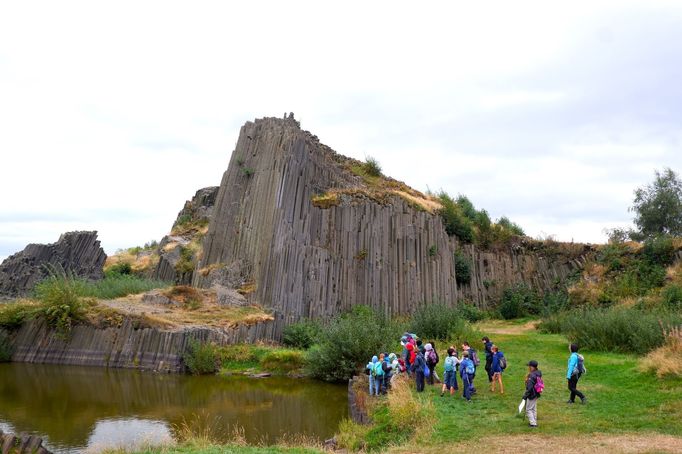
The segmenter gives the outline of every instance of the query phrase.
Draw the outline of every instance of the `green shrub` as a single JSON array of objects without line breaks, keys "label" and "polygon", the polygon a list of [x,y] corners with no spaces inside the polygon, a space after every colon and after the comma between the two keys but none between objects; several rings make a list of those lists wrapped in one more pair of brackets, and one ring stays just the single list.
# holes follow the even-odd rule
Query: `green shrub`
[{"label": "green shrub", "polygon": [[364,163],[362,167],[366,175],[374,177],[378,177],[381,176],[382,172],[381,166],[377,159],[373,158],[374,157],[367,156]]},{"label": "green shrub", "polygon": [[558,291],[545,293],[542,299],[542,304],[541,315],[546,316],[552,314],[558,313],[566,310],[569,306],[569,298],[568,294],[566,290],[560,290]]},{"label": "green shrub", "polygon": [[7,362],[11,361],[12,353],[12,349],[9,338],[6,333],[0,332],[0,362]]},{"label": "green shrub", "polygon": [[673,284],[664,287],[661,293],[662,301],[668,308],[673,309],[677,309],[682,308],[682,286]]},{"label": "green shrub", "polygon": [[52,269],[48,278],[35,285],[35,294],[40,303],[37,309],[36,313],[44,317],[50,327],[54,328],[59,336],[65,338],[69,335],[73,324],[78,321],[83,320],[85,313],[85,307],[81,298],[84,293],[85,283],[70,273],[60,270]]},{"label": "green shrub", "polygon": [[672,238],[669,236],[662,235],[649,239],[647,239],[644,244],[644,248],[642,250],[642,254],[649,262],[663,266],[669,265],[674,261],[675,255],[675,249]]},{"label": "green shrub", "polygon": [[570,340],[589,350],[644,354],[662,345],[664,341],[663,328],[682,324],[682,316],[678,314],[661,312],[645,312],[634,308],[620,307],[611,308],[599,308],[570,311],[555,315],[544,320],[540,327],[543,331],[563,334]]},{"label": "green shrub", "polygon": [[248,178],[252,176],[256,172],[251,168],[243,167],[241,170],[242,174],[246,177]]},{"label": "green shrub", "polygon": [[524,284],[518,284],[511,287],[506,288],[503,292],[502,298],[498,308],[501,316],[505,319],[511,319],[523,317],[529,315],[538,315],[541,310],[541,301],[536,292]]},{"label": "green shrub", "polygon": [[269,351],[261,358],[260,363],[261,368],[268,371],[281,372],[289,372],[302,369],[305,364],[305,357],[303,352],[299,350],[278,349]]},{"label": "green shrub", "polygon": [[20,327],[26,319],[31,316],[33,312],[35,312],[36,306],[20,302],[10,303],[0,304],[0,327],[7,329],[14,329]]},{"label": "green shrub", "polygon": [[462,302],[458,302],[458,305],[456,306],[456,310],[459,317],[469,322],[473,323],[485,319],[487,315],[484,311],[473,305],[468,303]]},{"label": "green shrub", "polygon": [[116,277],[122,275],[128,275],[132,274],[132,267],[130,263],[124,262],[114,264],[105,271],[105,277]]},{"label": "green shrub", "polygon": [[320,323],[310,320],[305,321],[292,324],[284,328],[283,333],[283,344],[292,347],[302,349],[308,349],[313,345],[319,336],[321,331]]},{"label": "green shrub", "polygon": [[419,307],[411,317],[409,327],[411,332],[415,333],[423,339],[435,339],[439,340],[456,339],[464,339],[468,338],[471,331],[469,325],[460,315],[460,310],[456,307],[451,307],[438,303],[426,304]]},{"label": "green shrub", "polygon": [[216,348],[213,344],[207,343],[202,343],[196,340],[190,340],[187,351],[183,356],[183,360],[185,365],[191,374],[195,375],[214,374],[218,369],[218,357]]},{"label": "green shrub", "polygon": [[469,258],[460,251],[455,252],[455,277],[457,285],[469,284],[471,279],[471,263]]},{"label": "green shrub", "polygon": [[374,354],[394,346],[402,332],[401,326],[395,322],[388,319],[366,306],[356,306],[349,312],[335,318],[331,322],[322,332],[317,343],[308,351],[307,360],[307,369],[312,376],[328,381],[345,381],[352,377]]},{"label": "green shrub", "polygon": [[466,243],[472,243],[474,239],[473,221],[465,215],[460,207],[447,193],[443,191],[437,195],[441,204],[441,208],[438,213],[441,217],[447,234],[451,236],[455,236],[462,241]]}]

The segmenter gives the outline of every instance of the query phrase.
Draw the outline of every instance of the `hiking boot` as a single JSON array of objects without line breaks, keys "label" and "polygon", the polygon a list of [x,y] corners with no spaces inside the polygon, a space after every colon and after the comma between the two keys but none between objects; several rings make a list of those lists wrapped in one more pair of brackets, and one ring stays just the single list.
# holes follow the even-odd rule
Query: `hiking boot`
[{"label": "hiking boot", "polygon": [[443,397],[444,395],[443,391],[440,395],[440,397]]},{"label": "hiking boot", "polygon": [[538,427],[537,424],[529,424],[529,427],[532,428],[536,428]]},{"label": "hiking boot", "polygon": [[581,404],[585,404],[587,403],[587,399],[588,398],[584,397],[582,398],[581,399]]},{"label": "hiking boot", "polygon": [[571,400],[569,400],[565,403],[569,404],[573,404],[575,402]]}]

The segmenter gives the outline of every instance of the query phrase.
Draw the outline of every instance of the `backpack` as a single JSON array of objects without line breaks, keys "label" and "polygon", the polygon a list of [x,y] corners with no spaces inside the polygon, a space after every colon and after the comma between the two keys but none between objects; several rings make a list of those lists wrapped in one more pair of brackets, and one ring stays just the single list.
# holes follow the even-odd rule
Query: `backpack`
[{"label": "backpack", "polygon": [[504,370],[507,368],[507,361],[505,356],[503,354],[499,359],[499,364],[501,369]]},{"label": "backpack", "polygon": [[541,376],[537,376],[536,379],[536,381],[534,387],[535,392],[539,395],[544,391],[544,383]]},{"label": "backpack", "polygon": [[374,366],[374,376],[383,376],[384,374],[384,372],[382,366],[382,362],[377,362]]},{"label": "backpack", "polygon": [[577,369],[579,376],[580,376],[586,373],[587,371],[584,365],[584,358],[582,355],[578,354],[578,360]]},{"label": "backpack", "polygon": [[436,364],[438,361],[437,355],[433,349],[429,351],[427,355],[427,363],[430,364]]},{"label": "backpack", "polygon": [[474,363],[470,360],[469,359],[466,363],[465,368],[465,372],[468,374],[474,374],[475,372],[475,368]]},{"label": "backpack", "polygon": [[476,350],[472,348],[469,348],[469,356],[474,365],[476,366],[480,365],[480,361],[477,354]]},{"label": "backpack", "polygon": [[424,375],[425,377],[429,377],[430,375],[430,370],[429,368],[425,363],[424,368]]},{"label": "backpack", "polygon": [[402,373],[406,372],[406,367],[405,362],[402,358],[398,360],[399,367],[399,371]]},{"label": "backpack", "polygon": [[452,357],[447,357],[445,360],[444,366],[444,370],[447,372],[449,372],[454,371],[455,367],[454,366]]}]

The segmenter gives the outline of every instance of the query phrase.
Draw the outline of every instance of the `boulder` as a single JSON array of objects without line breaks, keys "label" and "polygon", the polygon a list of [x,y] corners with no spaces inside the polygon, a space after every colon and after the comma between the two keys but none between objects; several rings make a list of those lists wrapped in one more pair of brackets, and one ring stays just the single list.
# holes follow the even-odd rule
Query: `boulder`
[{"label": "boulder", "polygon": [[103,279],[103,266],[107,257],[98,240],[96,231],[76,231],[62,234],[56,243],[48,244],[29,244],[24,250],[9,257],[0,264],[0,295],[12,297],[23,296],[31,292],[37,283],[48,276],[50,267],[64,270],[84,279],[93,280]]}]

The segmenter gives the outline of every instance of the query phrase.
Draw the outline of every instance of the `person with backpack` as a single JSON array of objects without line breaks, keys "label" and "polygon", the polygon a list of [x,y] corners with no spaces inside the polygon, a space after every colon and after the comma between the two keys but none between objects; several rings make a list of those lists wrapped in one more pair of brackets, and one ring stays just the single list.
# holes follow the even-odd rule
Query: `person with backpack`
[{"label": "person with backpack", "polygon": [[446,390],[449,390],[452,397],[457,389],[458,391],[457,374],[457,366],[459,363],[459,359],[457,358],[455,349],[451,346],[447,351],[448,356],[446,358],[444,362],[444,379],[440,396],[443,397]]},{"label": "person with backpack", "polygon": [[414,343],[410,342],[406,345],[406,347],[408,352],[407,355],[405,363],[408,375],[410,375],[412,372],[413,365],[416,359],[416,347]]},{"label": "person with backpack", "polygon": [[375,378],[375,374],[374,367],[377,362],[378,362],[378,358],[375,354],[367,365],[366,368],[368,372],[369,390],[369,394],[370,396],[374,395],[373,388],[374,390]]},{"label": "person with backpack", "polygon": [[[538,361],[532,360],[527,363],[529,372],[526,377],[526,388],[522,399],[525,401],[526,415],[529,421],[529,425],[532,429],[537,427],[537,402],[541,395],[544,389],[544,383],[542,377],[542,373],[538,368]],[[520,412],[522,407],[518,408]]]},{"label": "person with backpack", "polygon": [[569,404],[574,404],[576,396],[580,398],[582,404],[586,404],[587,400],[583,393],[577,390],[577,382],[585,371],[584,364],[584,358],[578,354],[579,346],[573,342],[569,346],[569,350],[571,354],[568,360],[567,376],[568,384],[568,388],[570,392],[569,400],[566,402]]},{"label": "person with backpack", "polygon": [[475,374],[475,367],[473,362],[469,356],[469,351],[465,349],[462,353],[462,359],[459,364],[460,368],[460,375],[462,380],[463,392],[463,397],[468,401],[466,402],[471,402],[471,397],[475,389],[473,385],[473,382]]},{"label": "person with backpack", "polygon": [[[430,341],[431,344],[436,357],[436,364],[438,364],[440,359],[436,345],[435,341]],[[437,369],[434,369],[432,372],[435,383],[441,384],[441,381],[437,372]]]},{"label": "person with backpack", "polygon": [[425,346],[425,353],[426,351],[425,357],[426,363],[429,370],[428,382],[430,385],[434,385],[434,370],[439,360],[438,356],[436,352],[431,343],[427,343]]},{"label": "person with backpack", "polygon": [[[472,362],[474,367],[474,371],[473,375],[472,382],[476,375],[476,370],[480,364],[479,358],[475,349],[473,349],[467,341],[464,341],[462,345],[463,351],[468,353],[468,357]],[[474,394],[477,392],[475,386],[474,388],[472,384],[472,388],[471,392]]]},{"label": "person with backpack", "polygon": [[374,363],[374,367],[375,395],[379,395],[382,391],[384,375],[383,369],[384,355],[382,352],[379,356],[378,361]]},{"label": "person with backpack", "polygon": [[490,372],[492,373],[491,392],[495,392],[496,383],[499,383],[500,389],[500,393],[504,395],[504,388],[502,380],[502,374],[506,366],[506,359],[503,354],[496,345],[493,345],[491,349],[492,354],[491,361],[491,365]]},{"label": "person with backpack", "polygon": [[391,355],[395,358],[395,354],[393,353],[389,354],[384,352],[383,357],[382,365],[383,375],[383,385],[382,394],[386,394],[390,385],[393,373],[393,369]]},{"label": "person with backpack", "polygon": [[417,392],[422,392],[424,391],[426,370],[429,370],[426,364],[424,356],[421,352],[417,352],[415,358],[414,362],[412,365],[412,371],[415,376],[416,388]]},{"label": "person with backpack", "polygon": [[492,349],[493,343],[487,335],[482,338],[483,345],[484,344],[486,364],[485,362],[485,369],[488,375],[489,382],[493,382],[493,375],[492,368],[493,354]]}]

